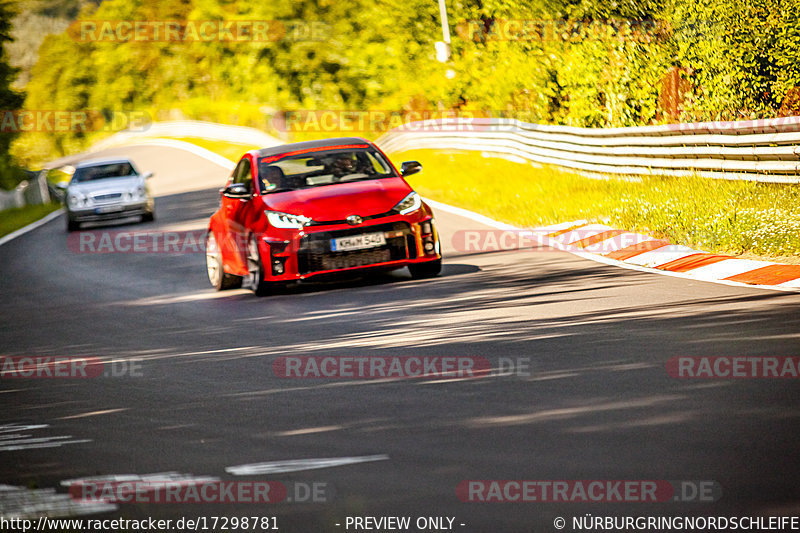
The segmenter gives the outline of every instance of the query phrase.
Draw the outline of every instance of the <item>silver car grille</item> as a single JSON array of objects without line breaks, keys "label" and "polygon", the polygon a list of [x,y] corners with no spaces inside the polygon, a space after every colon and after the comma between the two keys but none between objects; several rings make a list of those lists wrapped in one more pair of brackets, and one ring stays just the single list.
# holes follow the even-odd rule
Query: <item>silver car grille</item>
[{"label": "silver car grille", "polygon": [[97,203],[104,203],[117,201],[122,198],[122,193],[109,193],[107,194],[103,194],[95,195],[91,198]]}]

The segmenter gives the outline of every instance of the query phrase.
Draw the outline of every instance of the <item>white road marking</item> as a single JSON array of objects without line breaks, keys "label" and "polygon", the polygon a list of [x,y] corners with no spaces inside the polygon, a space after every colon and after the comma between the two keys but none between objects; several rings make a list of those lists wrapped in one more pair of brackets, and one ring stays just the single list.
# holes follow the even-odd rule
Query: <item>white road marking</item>
[{"label": "white road marking", "polygon": [[134,482],[148,482],[168,486],[175,486],[196,485],[221,481],[220,478],[211,476],[195,476],[192,474],[184,474],[172,471],[166,472],[139,475],[137,474],[116,474],[84,477],[65,480],[61,481],[61,486],[68,487],[74,484],[88,484]]},{"label": "white road marking", "polygon": [[756,269],[775,264],[777,263],[763,261],[739,259],[726,259],[720,262],[693,269],[691,274],[699,279],[721,279],[745,273]]},{"label": "white road marking", "polygon": [[21,450],[59,447],[68,444],[74,444],[91,442],[91,439],[74,439],[71,435],[38,437],[26,432],[33,430],[42,429],[49,427],[47,424],[31,425],[10,424],[8,425],[0,425],[0,452],[5,451],[16,451]]},{"label": "white road marking", "polygon": [[7,519],[11,518],[28,519],[43,517],[68,517],[108,512],[118,510],[116,505],[103,502],[83,502],[73,499],[69,494],[56,493],[54,489],[30,489],[23,487],[4,485],[0,485],[0,516]]},{"label": "white road marking", "polygon": [[305,459],[269,462],[249,464],[228,467],[224,470],[230,474],[239,476],[273,474],[304,471],[306,470],[319,469],[369,462],[388,460],[388,455],[378,455],[349,457]]},{"label": "white road marking", "polygon": [[696,254],[705,252],[697,250],[681,245],[666,245],[659,248],[636,255],[626,260],[626,262],[631,264],[648,267],[654,267],[658,265],[663,265],[676,260]]}]

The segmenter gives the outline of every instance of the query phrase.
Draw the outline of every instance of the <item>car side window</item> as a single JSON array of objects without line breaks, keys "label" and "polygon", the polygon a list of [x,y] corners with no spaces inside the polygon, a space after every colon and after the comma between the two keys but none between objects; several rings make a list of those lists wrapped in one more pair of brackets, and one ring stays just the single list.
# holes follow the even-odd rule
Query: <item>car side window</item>
[{"label": "car side window", "polygon": [[249,159],[243,159],[236,168],[234,172],[233,179],[233,183],[240,183],[246,185],[249,190],[252,184],[251,175],[251,164]]}]

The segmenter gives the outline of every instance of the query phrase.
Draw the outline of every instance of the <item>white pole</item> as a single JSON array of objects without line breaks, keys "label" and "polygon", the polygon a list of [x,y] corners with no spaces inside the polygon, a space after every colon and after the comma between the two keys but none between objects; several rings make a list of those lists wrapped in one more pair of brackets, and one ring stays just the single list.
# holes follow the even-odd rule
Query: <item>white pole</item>
[{"label": "white pole", "polygon": [[440,15],[442,27],[443,37],[443,41],[449,45],[451,41],[450,37],[450,33],[448,23],[445,2],[445,0],[439,0],[439,5]]}]

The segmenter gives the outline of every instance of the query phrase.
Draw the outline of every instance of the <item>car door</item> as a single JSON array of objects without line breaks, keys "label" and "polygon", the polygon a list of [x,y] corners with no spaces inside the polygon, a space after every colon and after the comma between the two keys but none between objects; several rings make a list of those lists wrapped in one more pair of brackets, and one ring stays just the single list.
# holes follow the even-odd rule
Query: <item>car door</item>
[{"label": "car door", "polygon": [[[230,272],[241,274],[247,272],[247,266],[245,256],[247,241],[248,229],[246,224],[249,212],[253,205],[252,196],[245,198],[235,198],[227,196],[223,193],[221,199],[221,209],[225,222],[225,226],[228,237],[227,241],[229,265]],[[244,157],[235,168],[231,178],[230,185],[237,184],[242,184],[252,193],[252,167],[249,157]]]}]

